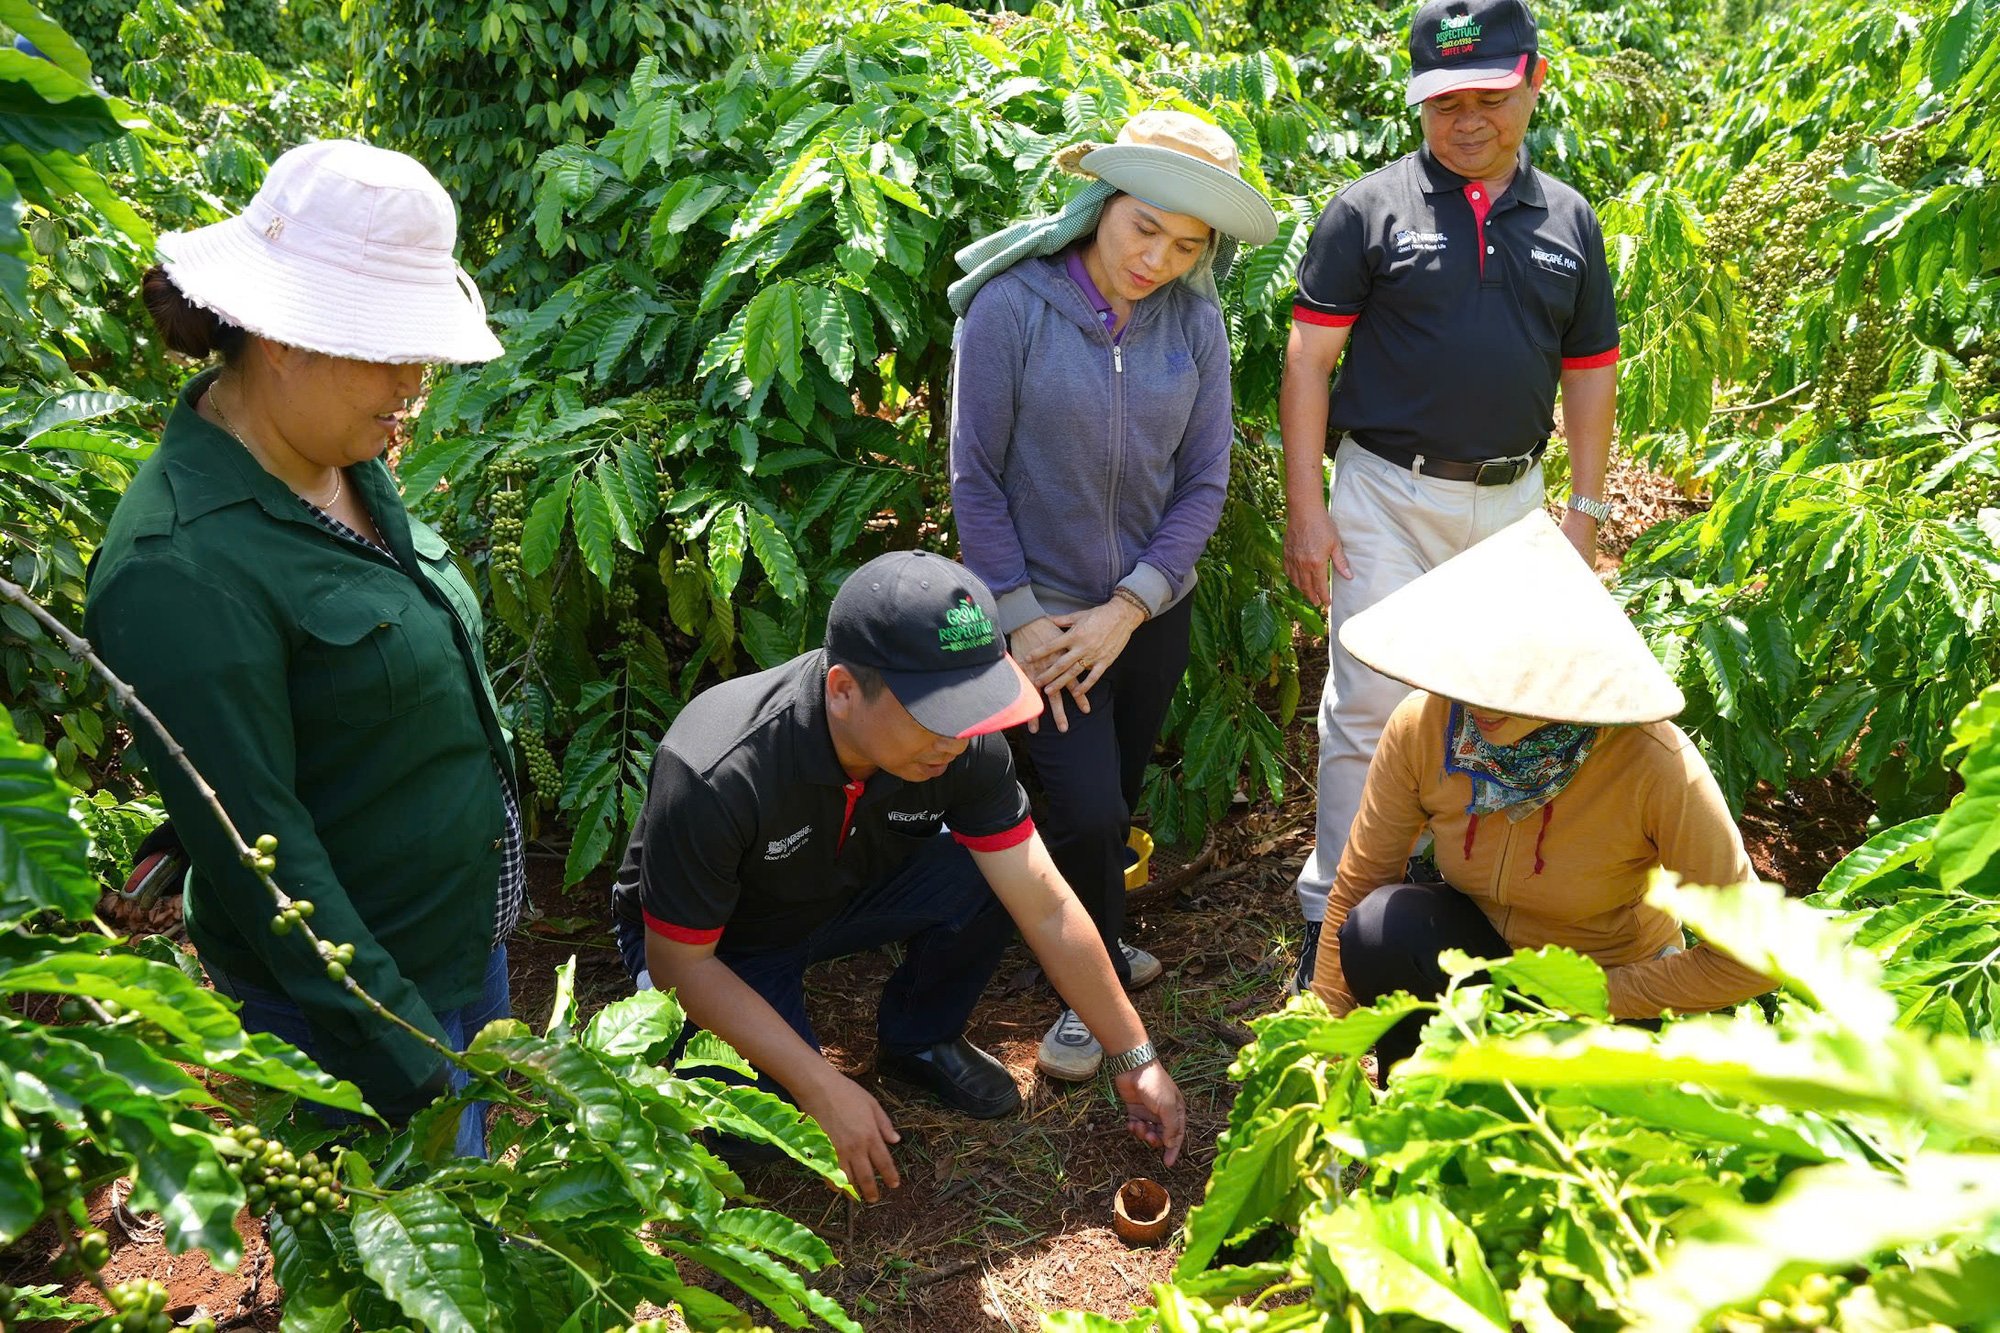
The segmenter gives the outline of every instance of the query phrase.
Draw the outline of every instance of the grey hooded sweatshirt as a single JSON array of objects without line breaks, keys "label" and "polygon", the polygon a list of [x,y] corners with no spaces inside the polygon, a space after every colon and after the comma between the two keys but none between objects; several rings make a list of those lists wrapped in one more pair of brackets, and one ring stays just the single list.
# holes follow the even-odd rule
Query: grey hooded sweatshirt
[{"label": "grey hooded sweatshirt", "polygon": [[1039,617],[1100,606],[1120,583],[1139,595],[1155,615],[1182,600],[1196,583],[1195,563],[1219,522],[1227,486],[1232,428],[1229,345],[1221,310],[1177,281],[1137,302],[1117,345],[1058,255],[1023,260],[982,287],[964,317],[955,348],[950,457],[953,501],[963,561],[995,591],[1005,634]]}]

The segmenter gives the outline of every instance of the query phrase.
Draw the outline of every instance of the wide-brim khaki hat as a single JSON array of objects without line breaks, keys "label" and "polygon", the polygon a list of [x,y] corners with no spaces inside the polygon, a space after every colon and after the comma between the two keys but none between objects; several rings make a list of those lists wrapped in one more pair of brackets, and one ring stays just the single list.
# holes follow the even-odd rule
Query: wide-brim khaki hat
[{"label": "wide-brim khaki hat", "polygon": [[1538,720],[1597,726],[1648,723],[1671,718],[1685,707],[1685,698],[1625,614],[1546,513],[1538,510],[1424,574],[1346,622],[1339,641],[1356,659],[1386,676],[1478,709]]},{"label": "wide-brim khaki hat", "polygon": [[1134,115],[1121,130],[1116,142],[1072,145],[1059,156],[1059,165],[1076,174],[1105,181],[1119,190],[1168,211],[1196,217],[1223,234],[1251,246],[1266,244],[1277,236],[1277,217],[1264,195],[1242,178],[1240,154],[1234,140],[1223,130],[1185,111],[1151,110]]},{"label": "wide-brim khaki hat", "polygon": [[355,141],[330,139],[297,146],[274,161],[262,186],[240,215],[202,228],[160,236],[157,249],[167,274],[187,300],[260,337],[323,354],[375,363],[471,363],[492,360],[504,351],[487,324],[485,306],[472,279],[455,260],[456,210],[447,192],[415,158]]}]

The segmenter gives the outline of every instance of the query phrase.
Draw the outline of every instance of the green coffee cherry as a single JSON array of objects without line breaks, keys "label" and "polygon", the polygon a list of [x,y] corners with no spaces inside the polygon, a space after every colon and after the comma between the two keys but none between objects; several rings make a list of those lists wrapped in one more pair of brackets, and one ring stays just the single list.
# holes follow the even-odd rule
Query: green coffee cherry
[{"label": "green coffee cherry", "polygon": [[293,919],[288,913],[280,912],[272,918],[269,928],[272,934],[282,936],[289,934],[293,927]]},{"label": "green coffee cherry", "polygon": [[255,841],[254,848],[257,853],[266,856],[273,855],[278,848],[278,841],[275,836],[267,833],[259,836]]},{"label": "green coffee cherry", "polygon": [[347,970],[344,964],[338,961],[332,961],[326,964],[325,974],[330,981],[337,983],[343,982],[347,975]]},{"label": "green coffee cherry", "polygon": [[310,919],[315,909],[312,900],[296,899],[291,904],[291,910],[298,919]]}]

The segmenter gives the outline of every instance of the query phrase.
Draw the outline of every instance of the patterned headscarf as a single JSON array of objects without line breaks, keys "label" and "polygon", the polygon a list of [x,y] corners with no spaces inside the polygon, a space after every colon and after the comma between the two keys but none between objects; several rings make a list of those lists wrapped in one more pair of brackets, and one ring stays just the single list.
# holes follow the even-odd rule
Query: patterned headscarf
[{"label": "patterned headscarf", "polygon": [[1475,818],[1503,811],[1511,822],[1518,822],[1551,802],[1570,781],[1592,749],[1601,729],[1593,726],[1552,723],[1540,727],[1511,746],[1489,744],[1462,704],[1453,702],[1447,724],[1445,772],[1463,772],[1471,779],[1472,798],[1466,808]]}]

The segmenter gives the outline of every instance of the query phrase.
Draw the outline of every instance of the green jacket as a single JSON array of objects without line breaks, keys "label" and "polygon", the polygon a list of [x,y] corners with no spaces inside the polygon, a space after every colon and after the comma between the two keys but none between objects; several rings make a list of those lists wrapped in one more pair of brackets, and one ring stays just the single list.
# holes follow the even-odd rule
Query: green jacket
[{"label": "green jacket", "polygon": [[[142,465],[116,510],[91,573],[84,625],[102,656],[166,725],[249,843],[268,832],[278,838],[276,881],[317,908],[310,924],[323,938],[355,946],[349,973],[390,1009],[441,1040],[437,1013],[477,999],[491,945],[505,816],[499,773],[511,773],[510,751],[484,669],[480,609],[441,536],[408,515],[386,465],[376,459],[346,472],[403,568],[325,530],[285,485],[192,406],[213,375],[200,375],[183,390],[156,452]],[[331,980],[298,932],[279,937],[268,929],[276,908],[183,772],[146,727],[131,729],[194,864],[186,898],[186,927],[204,962],[243,982],[289,995],[314,1027],[327,1071],[356,1081],[378,1106],[402,1104],[441,1073],[438,1057],[358,1004]]]}]

